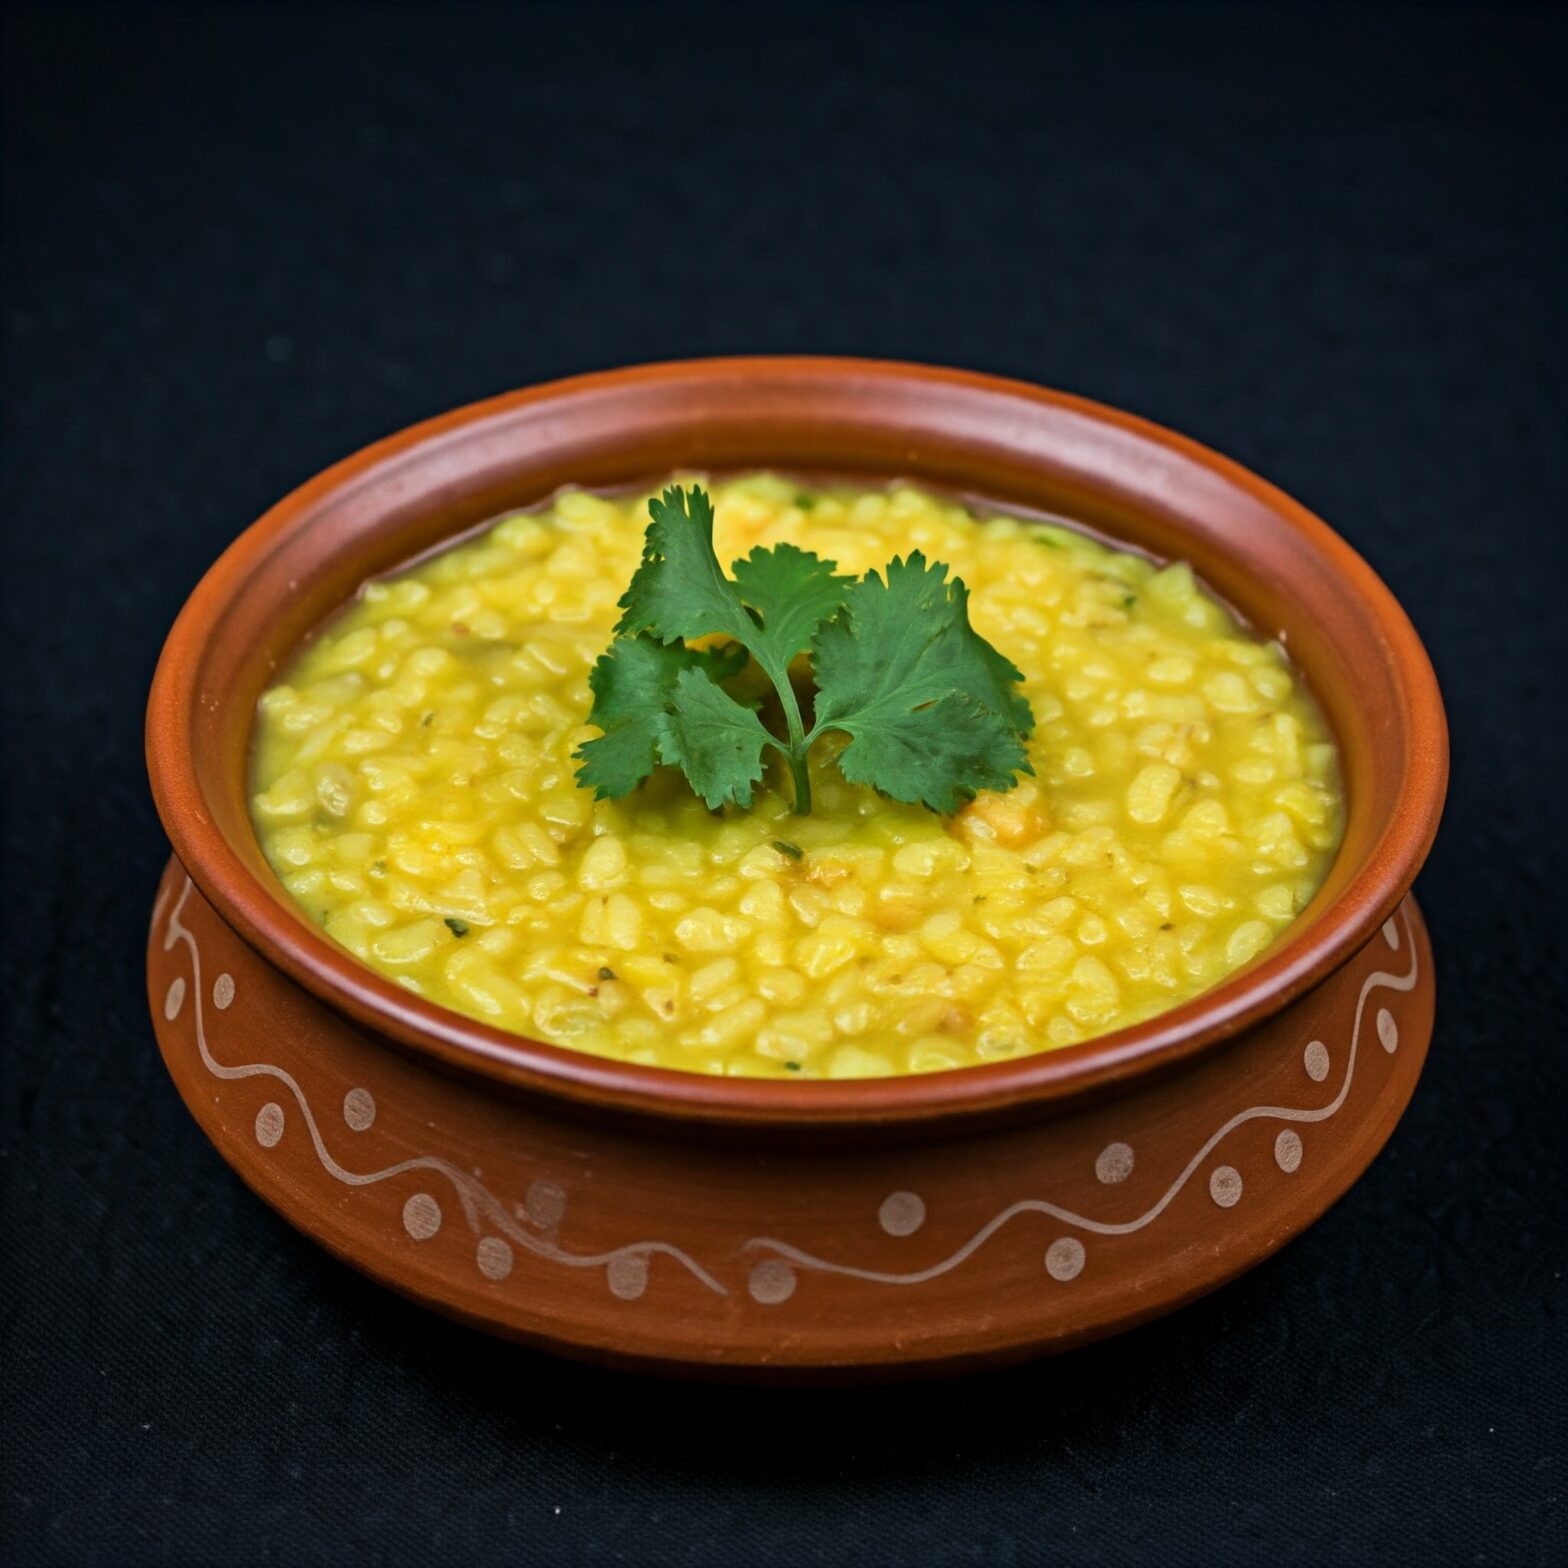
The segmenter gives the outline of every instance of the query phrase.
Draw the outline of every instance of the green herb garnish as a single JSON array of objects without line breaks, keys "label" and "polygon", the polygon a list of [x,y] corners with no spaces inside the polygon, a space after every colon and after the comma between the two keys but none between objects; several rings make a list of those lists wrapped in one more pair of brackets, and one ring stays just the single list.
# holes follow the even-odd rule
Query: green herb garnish
[{"label": "green herb garnish", "polygon": [[804,852],[800,847],[790,842],[781,840],[774,840],[772,846],[776,851],[791,859],[798,860],[802,859]]},{"label": "green herb garnish", "polygon": [[797,1072],[801,1070],[801,1063],[793,1061],[785,1061],[783,1064],[788,1071]]},{"label": "green herb garnish", "polygon": [[469,930],[468,924],[462,920],[452,917],[445,917],[443,922],[455,937],[461,938],[467,935]]},{"label": "green herb garnish", "polygon": [[[578,780],[601,798],[627,795],[662,762],[679,768],[707,806],[750,805],[768,747],[782,754],[793,777],[797,813],[812,809],[807,755],[815,741],[832,729],[850,737],[836,761],[846,780],[948,814],[982,788],[1007,790],[1030,768],[1022,743],[1034,725],[1029,705],[1016,688],[1023,675],[969,625],[966,587],[918,551],[856,581],[836,574],[835,564],[789,544],[754,549],[725,575],[712,546],[713,508],[706,492],[674,486],[652,501],[641,563],[622,599],[618,634],[589,677],[595,702],[588,718],[605,733],[578,748]],[[777,735],[721,684],[744,668],[749,654],[777,694],[786,734]],[[815,677],[814,723],[808,731],[790,671],[792,660],[809,651]],[[693,649],[688,639],[724,638],[715,648]]]},{"label": "green herb garnish", "polygon": [[601,966],[597,972],[598,979],[602,982],[614,981],[617,977],[613,969],[608,966]]}]

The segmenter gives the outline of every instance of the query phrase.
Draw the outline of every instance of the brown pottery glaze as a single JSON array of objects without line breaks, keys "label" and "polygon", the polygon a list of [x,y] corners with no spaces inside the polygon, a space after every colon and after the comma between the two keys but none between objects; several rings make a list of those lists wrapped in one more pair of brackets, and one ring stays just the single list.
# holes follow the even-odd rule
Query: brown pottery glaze
[{"label": "brown pottery glaze", "polygon": [[[146,732],[153,791],[174,849],[149,930],[148,987],[160,1046],[182,1096],[227,1161],[287,1219],[357,1268],[432,1307],[491,1331],[571,1354],[655,1370],[799,1379],[954,1370],[1086,1342],[1171,1309],[1247,1269],[1314,1220],[1368,1166],[1413,1091],[1431,1032],[1434,981],[1424,925],[1407,892],[1435,834],[1446,781],[1447,735],[1432,669],[1404,613],[1364,562],[1322,522],[1256,476],[1194,443],[1128,415],[1023,384],[962,372],[855,360],[758,358],[688,362],[592,375],[506,395],[435,419],[376,444],[306,483],[241,536],[204,578],[172,629],[154,683]],[[1280,638],[1307,676],[1341,747],[1347,797],[1345,841],[1318,896],[1270,951],[1205,995],[1130,1029],[1034,1057],[910,1078],[787,1083],[695,1075],[598,1059],[503,1032],[422,1001],[362,965],[297,913],[262,858],[247,816],[247,752],[257,697],[294,647],[365,580],[498,513],[539,503],[564,483],[609,490],[686,470],[751,468],[916,480],[1063,516],[1161,557],[1185,559],[1263,635]]]}]

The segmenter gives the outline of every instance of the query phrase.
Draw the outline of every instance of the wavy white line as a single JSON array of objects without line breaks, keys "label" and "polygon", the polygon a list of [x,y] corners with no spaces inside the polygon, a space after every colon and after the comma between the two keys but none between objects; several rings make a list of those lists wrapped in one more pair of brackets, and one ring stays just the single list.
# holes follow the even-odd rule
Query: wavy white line
[{"label": "wavy white line", "polygon": [[[532,1255],[572,1268],[604,1267],[617,1258],[664,1255],[679,1263],[710,1290],[725,1296],[730,1291],[684,1251],[662,1241],[639,1241],[599,1254],[572,1253],[520,1227],[502,1203],[480,1181],[446,1161],[434,1156],[418,1156],[372,1172],[355,1172],[341,1165],[329,1151],[304,1091],[288,1070],[263,1062],[228,1067],[214,1059],[206,1040],[200,951],[196,939],[180,918],[193,886],[189,876],[168,917],[163,946],[166,952],[179,940],[186,944],[190,955],[195,1040],[204,1065],[213,1076],[225,1082],[266,1075],[286,1085],[300,1109],[320,1164],[332,1177],[349,1186],[368,1186],[417,1169],[435,1171],[452,1185],[470,1227],[477,1236],[481,1231],[479,1217],[482,1212],[500,1233]],[[154,910],[155,923],[163,901]]]},{"label": "wavy white line", "polygon": [[[1041,1199],[1021,1199],[997,1214],[948,1257],[925,1269],[901,1273],[870,1270],[818,1256],[779,1239],[765,1236],[748,1238],[739,1251],[762,1251],[802,1269],[891,1285],[920,1284],[956,1269],[1020,1214],[1039,1213],[1084,1232],[1108,1236],[1129,1234],[1150,1225],[1170,1205],[1223,1140],[1242,1125],[1261,1118],[1296,1123],[1317,1123],[1331,1118],[1344,1106],[1354,1079],[1368,997],[1380,987],[1408,993],[1418,981],[1419,961],[1406,912],[1398,915],[1411,953],[1409,971],[1400,977],[1378,969],[1366,977],[1359,991],[1344,1077],[1334,1098],[1320,1107],[1255,1106],[1235,1114],[1211,1134],[1161,1196],[1142,1215],[1122,1223],[1098,1220]],[[604,1267],[619,1258],[669,1256],[715,1293],[727,1295],[730,1291],[688,1254],[668,1242],[640,1241],[598,1254],[573,1253],[519,1226],[503,1204],[478,1179],[437,1157],[421,1155],[372,1172],[355,1172],[339,1164],[327,1147],[304,1091],[287,1070],[262,1062],[229,1067],[215,1060],[206,1041],[200,947],[180,917],[193,885],[188,877],[169,915],[163,945],[166,951],[182,940],[189,950],[192,974],[194,1034],[204,1067],[222,1081],[269,1075],[285,1085],[297,1103],[322,1167],[337,1180],[349,1186],[366,1186],[418,1169],[434,1171],[451,1183],[473,1234],[482,1234],[481,1213],[502,1234],[531,1255],[572,1268]],[[1383,929],[1390,946],[1398,949],[1400,930],[1391,919]],[[161,894],[153,914],[155,927],[167,894]]]},{"label": "wavy white line", "polygon": [[[991,1219],[949,1257],[928,1268],[908,1273],[879,1272],[825,1259],[771,1237],[754,1237],[743,1244],[743,1250],[764,1250],[801,1268],[880,1283],[902,1285],[923,1283],[957,1268],[1014,1218],[1025,1213],[1042,1213],[1083,1231],[1107,1236],[1133,1233],[1153,1222],[1174,1200],[1203,1163],[1232,1131],[1250,1121],[1267,1118],[1289,1122],[1310,1123],[1328,1120],[1343,1107],[1353,1081],[1367,999],[1379,986],[1407,993],[1417,982],[1419,963],[1407,915],[1402,909],[1400,916],[1410,951],[1410,969],[1403,977],[1378,970],[1367,976],[1359,993],[1345,1074],[1337,1095],[1325,1106],[1307,1109],[1260,1105],[1235,1114],[1207,1139],[1160,1198],[1137,1219],[1115,1223],[1092,1219],[1044,1200],[1027,1199],[1016,1202]],[[1384,929],[1386,939],[1397,948],[1391,921]]]}]

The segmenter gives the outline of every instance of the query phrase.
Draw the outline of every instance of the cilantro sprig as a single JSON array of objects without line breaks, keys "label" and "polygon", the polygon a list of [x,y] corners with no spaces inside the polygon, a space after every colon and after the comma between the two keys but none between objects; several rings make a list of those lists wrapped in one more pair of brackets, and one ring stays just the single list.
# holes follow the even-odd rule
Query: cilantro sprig
[{"label": "cilantro sprig", "polygon": [[[672,486],[651,502],[642,560],[624,595],[615,638],[589,675],[594,702],[588,720],[604,732],[578,748],[578,781],[601,798],[629,795],[661,762],[678,768],[708,806],[749,805],[769,748],[781,754],[792,775],[796,812],[812,810],[808,753],[829,730],[849,736],[836,761],[846,780],[949,814],[982,789],[1006,790],[1031,769],[1023,746],[1034,724],[1017,669],[969,625],[967,588],[917,551],[857,580],[836,574],[836,564],[788,543],[753,550],[725,574],[713,547],[713,503],[701,487]],[[724,685],[753,661],[771,685],[783,715],[783,735]],[[809,725],[790,667],[809,653],[814,682]]]}]

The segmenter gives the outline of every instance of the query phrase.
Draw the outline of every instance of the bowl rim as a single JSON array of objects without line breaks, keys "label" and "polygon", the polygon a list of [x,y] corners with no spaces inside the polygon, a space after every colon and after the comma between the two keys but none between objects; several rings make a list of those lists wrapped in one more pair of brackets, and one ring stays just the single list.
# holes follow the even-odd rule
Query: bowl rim
[{"label": "bowl rim", "polygon": [[[147,764],[157,809],[179,861],[206,898],[242,939],[331,1008],[437,1064],[515,1091],[661,1121],[800,1130],[958,1122],[1025,1110],[1047,1112],[1192,1060],[1288,1005],[1357,951],[1404,898],[1435,837],[1446,789],[1449,737],[1432,664],[1405,612],[1365,560],[1315,514],[1240,464],[1158,424],[1091,400],[990,374],[902,362],[846,357],[761,355],[664,361],[564,378],[473,402],[395,432],[339,461],[291,491],[234,540],[202,577],[172,625],[156,668],[145,719]],[[1064,1047],[998,1062],[931,1073],[847,1080],[806,1080],[724,1077],[603,1058],[505,1031],[412,995],[304,921],[280,889],[255,875],[213,820],[198,773],[192,715],[205,696],[199,688],[202,649],[259,563],[334,493],[452,433],[532,404],[568,400],[593,392],[791,377],[851,376],[872,384],[970,388],[1065,412],[1175,454],[1250,496],[1329,564],[1386,647],[1409,733],[1404,752],[1408,797],[1342,891],[1313,921],[1288,928],[1265,956],[1194,998],[1133,1026]]]}]

